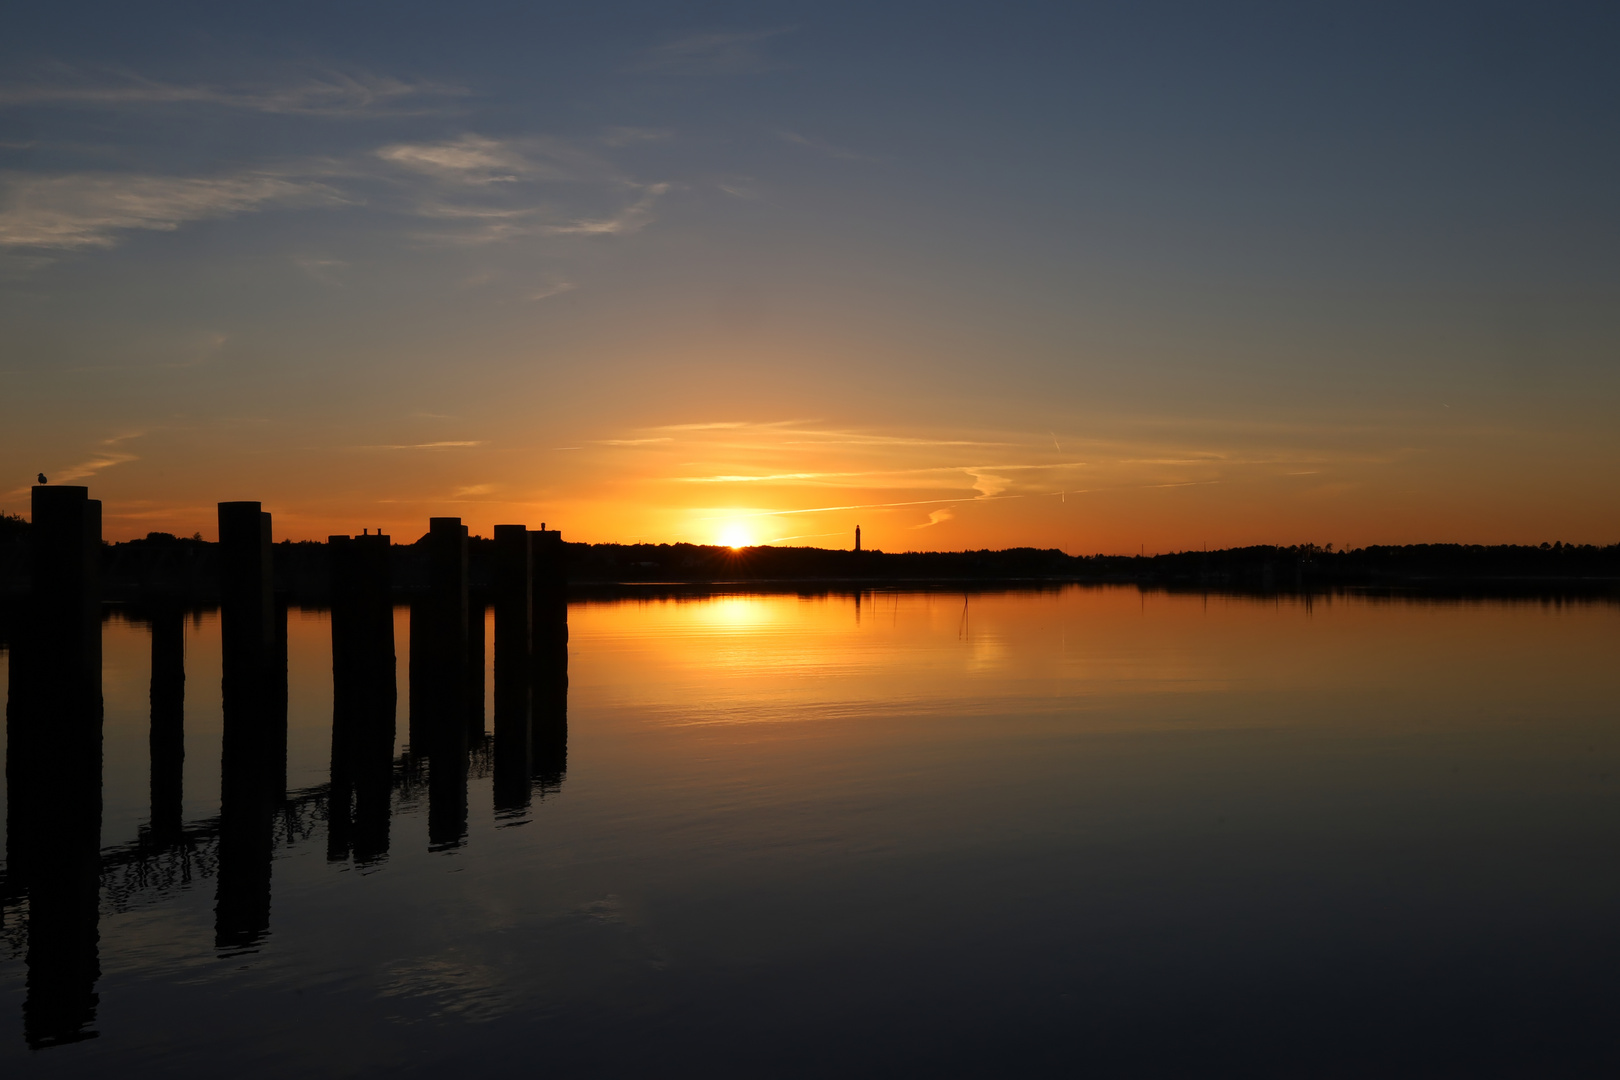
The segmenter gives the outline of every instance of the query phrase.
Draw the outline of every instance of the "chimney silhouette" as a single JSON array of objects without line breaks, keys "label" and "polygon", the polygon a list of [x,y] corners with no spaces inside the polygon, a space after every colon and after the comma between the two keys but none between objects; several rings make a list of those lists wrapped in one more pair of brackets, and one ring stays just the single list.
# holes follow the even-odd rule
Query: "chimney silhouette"
[{"label": "chimney silhouette", "polygon": [[856,526],[855,531],[855,544],[854,549],[857,553],[861,551],[861,530],[859,526]]}]

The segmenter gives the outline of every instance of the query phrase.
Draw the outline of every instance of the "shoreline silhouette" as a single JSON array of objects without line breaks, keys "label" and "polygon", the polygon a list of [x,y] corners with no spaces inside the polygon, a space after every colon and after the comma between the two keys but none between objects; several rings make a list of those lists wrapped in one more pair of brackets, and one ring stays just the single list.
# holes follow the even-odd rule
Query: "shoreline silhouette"
[{"label": "shoreline silhouette", "polygon": [[[1620,544],[1467,545],[1457,544],[1378,545],[1340,550],[1311,544],[1271,545],[1139,555],[1070,555],[1060,550],[1025,547],[991,550],[894,552],[763,545],[743,548],[689,544],[570,543],[559,540],[560,564],[570,594],[599,594],[656,587],[832,587],[845,584],[929,586],[1080,583],[1115,583],[1268,592],[1382,588],[1499,593],[1620,592]],[[101,597],[103,601],[213,603],[219,598],[219,544],[154,532],[145,538],[101,545]],[[272,544],[275,593],[313,604],[330,603],[334,577],[327,543],[285,540]],[[26,596],[32,580],[28,522],[10,517],[0,529],[0,600]],[[425,535],[420,541],[386,544],[394,597],[407,598],[428,588],[429,560]],[[497,540],[475,536],[468,538],[469,586],[477,593],[491,589],[497,573]]]}]

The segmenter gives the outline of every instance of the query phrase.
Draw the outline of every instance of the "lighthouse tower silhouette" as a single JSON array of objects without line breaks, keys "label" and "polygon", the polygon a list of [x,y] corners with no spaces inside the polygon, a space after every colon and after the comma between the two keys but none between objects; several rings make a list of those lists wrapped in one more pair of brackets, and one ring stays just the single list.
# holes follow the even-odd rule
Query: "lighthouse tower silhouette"
[{"label": "lighthouse tower silhouette", "polygon": [[855,531],[855,542],[854,549],[857,553],[861,551],[861,530],[859,526],[856,526]]}]

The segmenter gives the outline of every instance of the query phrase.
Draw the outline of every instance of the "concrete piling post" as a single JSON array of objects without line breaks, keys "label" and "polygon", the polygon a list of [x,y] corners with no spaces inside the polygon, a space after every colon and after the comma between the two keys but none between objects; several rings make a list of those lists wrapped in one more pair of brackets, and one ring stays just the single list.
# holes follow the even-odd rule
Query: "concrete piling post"
[{"label": "concrete piling post", "polygon": [[386,854],[388,847],[395,716],[397,700],[390,537],[382,534],[328,537],[331,580],[334,700],[329,811],[328,859],[342,860],[352,852],[358,863],[374,862]]},{"label": "concrete piling post", "polygon": [[411,737],[413,753],[428,760],[429,840],[433,848],[457,846],[466,833],[468,746],[467,695],[469,582],[467,529],[458,518],[432,518],[427,538],[429,588],[426,596],[412,606],[411,647]]},{"label": "concrete piling post", "polygon": [[7,715],[7,890],[26,889],[29,900],[26,995],[23,1007],[24,1036],[35,1049],[92,1037],[97,1006],[102,737],[101,655],[99,578],[101,505],[82,486],[34,487],[32,507],[32,585],[22,633],[13,648]]},{"label": "concrete piling post", "polygon": [[221,502],[218,507],[220,580],[222,619],[222,636],[245,648],[264,649],[273,646],[275,634],[272,622],[274,585],[271,515],[262,511],[260,502]]},{"label": "concrete piling post", "polygon": [[287,716],[286,645],[286,606],[275,601],[271,517],[255,502],[219,503],[223,718],[219,868],[216,886],[216,948],[231,954],[252,950],[269,928],[274,816],[285,801]]},{"label": "concrete piling post", "polygon": [[532,534],[534,570],[532,593],[533,646],[531,663],[534,761],[532,776],[535,785],[544,791],[556,788],[566,771],[568,664],[568,635],[565,550],[560,531],[543,529]]}]

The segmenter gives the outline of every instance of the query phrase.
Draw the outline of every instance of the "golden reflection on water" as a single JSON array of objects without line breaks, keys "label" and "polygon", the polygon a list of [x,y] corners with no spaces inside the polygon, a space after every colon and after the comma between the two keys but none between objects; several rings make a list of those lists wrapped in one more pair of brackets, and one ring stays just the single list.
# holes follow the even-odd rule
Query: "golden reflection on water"
[{"label": "golden reflection on water", "polygon": [[[756,595],[576,602],[570,610],[572,776],[576,785],[653,752],[668,775],[694,776],[685,766],[725,768],[709,755],[728,742],[747,759],[770,728],[851,751],[876,737],[919,748],[946,735],[998,744],[1028,735],[1082,737],[1088,733],[1290,728],[1363,737],[1385,728],[1411,734],[1425,731],[1542,726],[1546,733],[1611,720],[1620,682],[1611,654],[1620,633],[1620,610],[1613,605],[1524,602],[1394,602],[1353,597],[1264,599],[1075,587],[1043,592]],[[145,814],[148,634],[145,627],[115,614],[104,628],[106,844],[132,836]],[[289,788],[323,784],[329,771],[331,706],[330,621],[325,611],[294,611],[289,616]],[[187,620],[185,803],[188,821],[218,812],[220,733],[218,616],[207,612]],[[396,610],[399,751],[409,728],[409,613]],[[640,738],[657,729],[714,729],[698,744]],[[792,762],[773,758],[776,784],[792,784]],[[1608,745],[1607,726],[1591,737]]]},{"label": "golden reflection on water", "polygon": [[1218,721],[1224,699],[1289,701],[1278,716],[1306,723],[1340,696],[1387,693],[1441,704],[1462,694],[1489,713],[1516,703],[1549,706],[1558,698],[1582,699],[1609,685],[1607,657],[1618,623],[1613,606],[1482,603],[1395,603],[1354,598],[1302,600],[1146,593],[1123,587],[997,594],[878,593],[810,596],[735,596],[575,604],[571,612],[575,699],[648,712],[669,723],[763,723],[858,715],[1102,712],[1147,723],[1176,696],[1200,695],[1199,719]]}]

